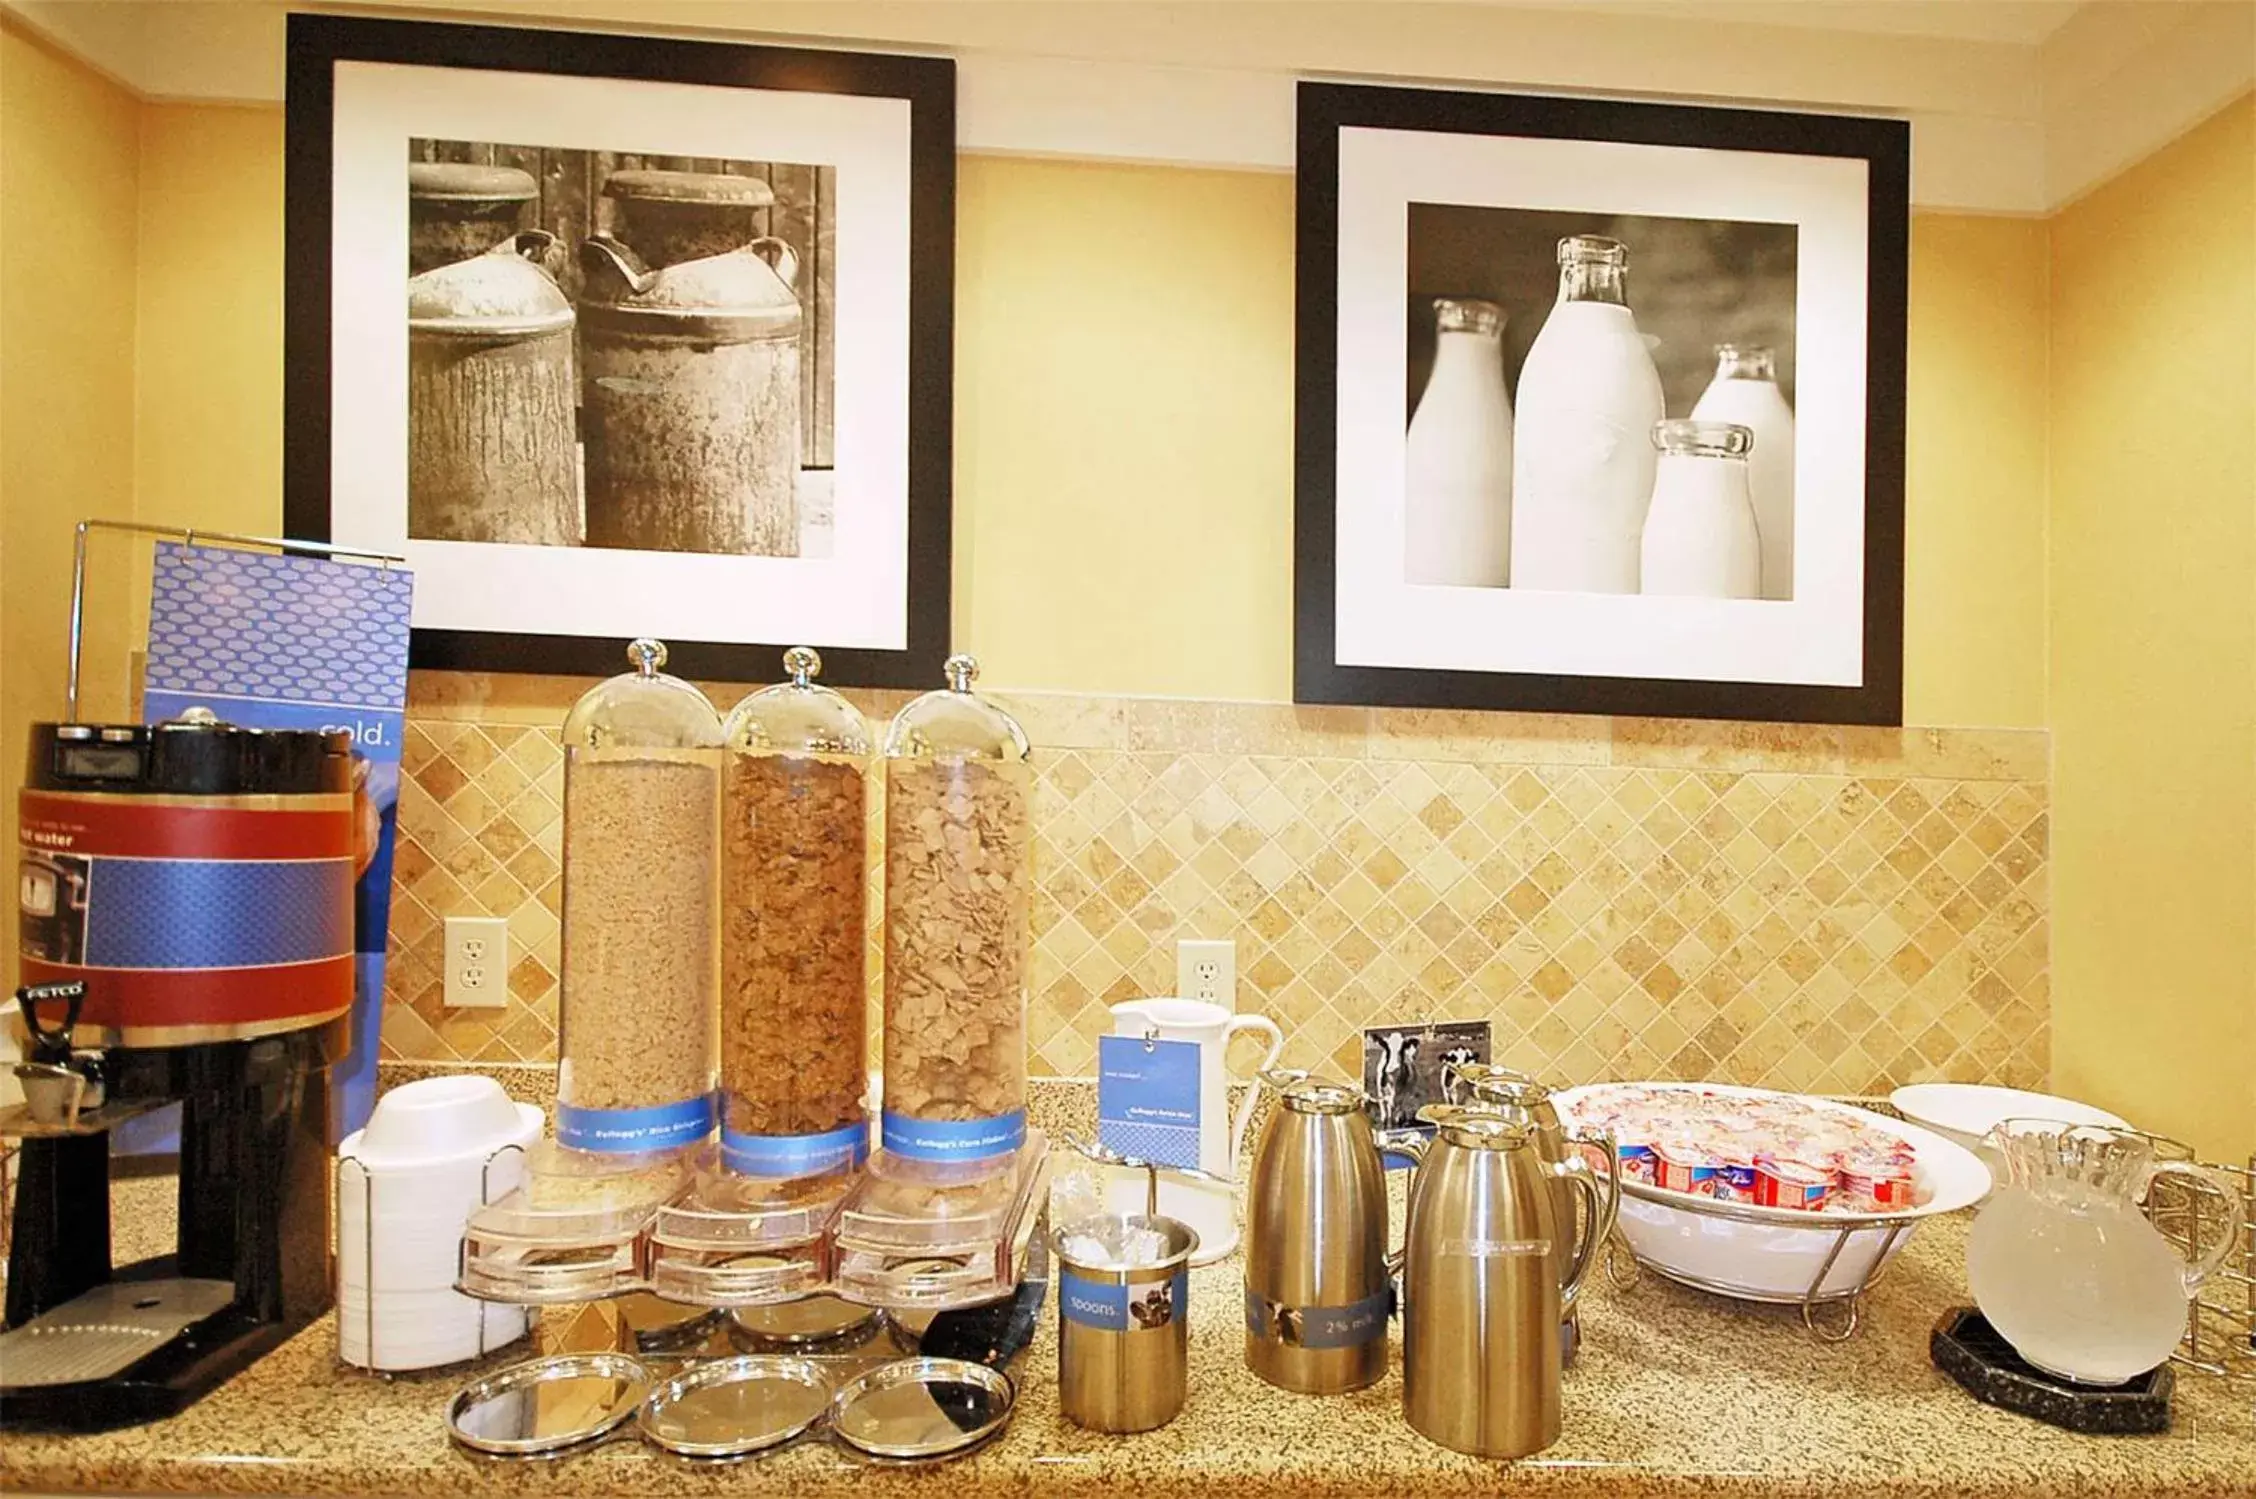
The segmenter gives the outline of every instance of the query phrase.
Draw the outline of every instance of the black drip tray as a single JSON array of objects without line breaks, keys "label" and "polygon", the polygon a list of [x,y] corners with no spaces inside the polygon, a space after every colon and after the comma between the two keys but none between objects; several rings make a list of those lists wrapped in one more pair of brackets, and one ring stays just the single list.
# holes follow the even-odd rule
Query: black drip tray
[{"label": "black drip tray", "polygon": [[1937,1367],[1977,1400],[2083,1434],[2152,1434],[2169,1430],[2174,1373],[2168,1362],[2128,1382],[2112,1386],[2086,1385],[2060,1378],[2030,1365],[1972,1306],[1947,1310],[1930,1333],[1930,1356]]}]

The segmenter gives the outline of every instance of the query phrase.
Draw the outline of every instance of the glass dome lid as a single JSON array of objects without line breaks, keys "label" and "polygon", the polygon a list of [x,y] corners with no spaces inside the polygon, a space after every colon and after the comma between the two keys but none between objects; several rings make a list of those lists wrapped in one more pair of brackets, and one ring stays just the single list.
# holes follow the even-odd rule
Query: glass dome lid
[{"label": "glass dome lid", "polygon": [[961,653],[949,656],[944,668],[949,686],[923,694],[903,707],[890,723],[883,752],[893,759],[920,758],[1020,762],[1028,758],[1031,748],[1021,726],[1010,715],[971,690],[979,669],[974,657]]},{"label": "glass dome lid", "polygon": [[723,727],[724,743],[736,752],[867,756],[873,747],[869,724],[846,698],[813,680],[822,670],[820,654],[811,647],[795,646],[785,653],[783,661],[791,680],[748,693],[730,712]]},{"label": "glass dome lid", "polygon": [[568,712],[561,733],[566,748],[716,748],[722,743],[720,717],[701,691],[687,682],[662,672],[668,650],[662,642],[645,638],[632,641],[625,654],[635,670],[607,679],[585,693]]}]

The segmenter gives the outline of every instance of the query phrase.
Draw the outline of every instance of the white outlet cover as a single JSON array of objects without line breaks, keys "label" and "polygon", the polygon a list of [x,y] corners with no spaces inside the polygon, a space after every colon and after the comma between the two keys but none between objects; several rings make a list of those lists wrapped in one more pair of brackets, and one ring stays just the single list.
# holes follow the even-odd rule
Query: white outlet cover
[{"label": "white outlet cover", "polygon": [[451,1008],[499,1008],[506,1007],[509,965],[507,922],[501,917],[447,917],[445,922],[444,1003]]},{"label": "white outlet cover", "polygon": [[1234,940],[1182,940],[1177,943],[1177,980],[1176,997],[1213,1003],[1232,1011],[1236,1011],[1236,952]]}]

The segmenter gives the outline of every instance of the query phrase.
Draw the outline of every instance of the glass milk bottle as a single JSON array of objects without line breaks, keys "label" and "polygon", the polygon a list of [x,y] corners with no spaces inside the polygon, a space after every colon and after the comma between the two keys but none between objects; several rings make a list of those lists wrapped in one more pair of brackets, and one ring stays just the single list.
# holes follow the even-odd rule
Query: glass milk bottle
[{"label": "glass milk bottle", "polygon": [[1757,446],[1754,434],[1745,426],[1717,422],[1670,420],[1656,423],[1650,438],[1659,455],[1654,488],[1641,542],[1641,583],[1645,594],[1747,599],[1759,597],[1762,547],[1748,483],[1749,455]]},{"label": "glass milk bottle", "polygon": [[1438,299],[1435,303],[1437,336],[1434,366],[1409,424],[1406,443],[1404,579],[1407,583],[1499,587],[1508,583],[1513,439],[1511,407],[1503,379],[1501,337],[1506,315],[1496,304],[1480,300]]},{"label": "glass milk bottle", "polygon": [[1559,241],[1559,295],[1523,366],[1517,388],[1512,493],[1510,584],[1513,588],[1615,593],[1638,592],[1640,538],[1654,482],[1656,456],[1648,436],[1664,414],[1663,393],[1654,362],[1626,303],[1626,248],[1619,240],[1575,235]]},{"label": "glass milk bottle", "polygon": [[1716,346],[1717,372],[1690,414],[1697,420],[1734,423],[1750,428],[1756,444],[1749,465],[1749,485],[1761,541],[1762,598],[1783,600],[1793,598],[1794,476],[1795,418],[1777,383],[1771,347],[1725,344]]}]

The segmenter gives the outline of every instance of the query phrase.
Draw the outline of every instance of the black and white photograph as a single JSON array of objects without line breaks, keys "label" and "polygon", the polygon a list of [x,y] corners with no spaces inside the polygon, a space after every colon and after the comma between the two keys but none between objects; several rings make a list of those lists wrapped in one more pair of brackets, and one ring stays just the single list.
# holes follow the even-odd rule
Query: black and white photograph
[{"label": "black and white photograph", "polygon": [[796,557],[830,556],[837,180],[831,165],[661,156],[420,138],[408,144],[409,538]]},{"label": "black and white photograph", "polygon": [[1794,225],[1589,214],[1412,202],[1409,207],[1404,581],[1415,584],[1792,599],[1793,366],[1796,266]]},{"label": "black and white photograph", "polygon": [[1303,83],[1298,175],[1295,699],[1304,702],[1860,723],[1901,719],[1903,383],[1909,128],[1897,121],[1566,98]]},{"label": "black and white photograph", "polygon": [[1419,1026],[1366,1028],[1363,1034],[1363,1086],[1374,1129],[1432,1129],[1417,1118],[1420,1110],[1432,1104],[1454,1104],[1468,1101],[1452,1069],[1458,1065],[1490,1062],[1491,1028],[1488,1021],[1438,1022]]},{"label": "black and white photograph", "polygon": [[911,686],[937,679],[949,629],[954,201],[954,69],[945,59],[500,27],[304,15],[289,18],[285,514],[291,534],[405,556],[417,577],[411,659],[419,668],[587,674],[614,671],[624,640],[662,638],[674,669],[692,677],[765,680],[783,646],[814,644],[837,686]]}]

